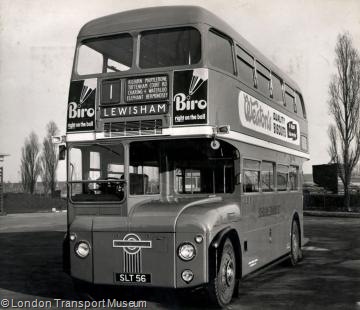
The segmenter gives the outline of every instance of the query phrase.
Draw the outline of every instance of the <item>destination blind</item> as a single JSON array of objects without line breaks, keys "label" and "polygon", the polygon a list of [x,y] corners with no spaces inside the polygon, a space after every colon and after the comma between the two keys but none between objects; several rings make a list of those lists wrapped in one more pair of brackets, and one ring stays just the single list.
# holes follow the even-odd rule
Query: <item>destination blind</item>
[{"label": "destination blind", "polygon": [[167,100],[169,95],[168,80],[168,75],[162,75],[160,76],[152,76],[142,77],[130,78],[126,80],[126,91],[125,98],[126,102],[156,101]]}]

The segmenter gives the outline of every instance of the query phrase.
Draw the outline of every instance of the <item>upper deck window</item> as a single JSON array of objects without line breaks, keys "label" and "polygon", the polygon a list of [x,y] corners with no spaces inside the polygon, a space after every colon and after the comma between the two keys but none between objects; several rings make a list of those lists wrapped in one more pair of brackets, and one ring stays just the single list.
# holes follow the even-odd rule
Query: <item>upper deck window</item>
[{"label": "upper deck window", "polygon": [[272,75],[272,84],[273,94],[272,92],[273,98],[277,103],[282,104],[283,102],[283,96],[282,81],[277,75],[273,74]]},{"label": "upper deck window", "polygon": [[256,62],[256,68],[257,76],[256,74],[257,80],[257,87],[261,93],[268,97],[270,96],[270,70],[268,69],[263,65],[257,61]]},{"label": "upper deck window", "polygon": [[132,65],[133,51],[133,39],[130,34],[120,34],[122,35],[111,36],[86,40],[83,41],[79,48],[77,63],[77,73],[81,75],[95,74],[111,72],[116,72],[129,70]]},{"label": "upper deck window", "polygon": [[239,76],[241,81],[243,81],[248,85],[252,87],[254,86],[254,58],[249,54],[241,48],[237,46],[236,50],[237,56],[237,63]]},{"label": "upper deck window", "polygon": [[297,108],[295,102],[294,92],[292,88],[285,84],[285,105],[289,107],[289,109],[293,109],[294,112],[297,113]]},{"label": "upper deck window", "polygon": [[306,119],[306,113],[303,100],[301,95],[299,93],[295,92],[295,102],[298,110],[299,115]]},{"label": "upper deck window", "polygon": [[232,43],[230,39],[217,33],[210,29],[209,34],[209,57],[210,63],[216,67],[232,74],[234,74],[234,65],[232,47]]},{"label": "upper deck window", "polygon": [[139,66],[142,68],[151,68],[177,66],[190,65],[198,63],[201,58],[201,38],[200,33],[197,29],[190,27],[182,27],[184,28],[165,29],[146,31],[141,32],[140,43],[140,53]]}]

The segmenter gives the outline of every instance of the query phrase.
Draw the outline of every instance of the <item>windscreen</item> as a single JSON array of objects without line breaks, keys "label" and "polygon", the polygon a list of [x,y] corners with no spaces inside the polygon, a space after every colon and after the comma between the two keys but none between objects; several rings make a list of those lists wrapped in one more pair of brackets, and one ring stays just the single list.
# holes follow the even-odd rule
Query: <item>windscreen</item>
[{"label": "windscreen", "polygon": [[83,41],[79,47],[77,63],[77,73],[81,75],[95,74],[113,72],[117,72],[129,70],[132,66],[133,50],[133,40],[131,34],[120,34],[122,35],[110,36]]},{"label": "windscreen", "polygon": [[179,144],[172,144],[168,151],[168,158],[174,168],[174,187],[175,193],[182,194],[207,194],[230,193],[234,192],[234,174],[234,161],[236,158],[236,152],[234,147],[225,142],[221,142],[218,149],[211,148],[211,139],[200,139],[196,141],[183,141]]},{"label": "windscreen", "polygon": [[70,193],[72,201],[116,201],[123,200],[124,196],[124,151],[122,145],[106,145],[94,144],[90,145],[72,146],[69,151],[68,177],[70,184]]},{"label": "windscreen", "polygon": [[130,152],[129,181],[129,187],[130,195],[145,195],[160,194],[160,157],[161,155],[157,143],[141,141],[143,142],[131,143]]},{"label": "windscreen", "polygon": [[201,38],[200,33],[197,29],[190,27],[182,27],[184,28],[179,28],[160,30],[142,31],[140,38],[140,55],[139,64],[141,68],[151,68],[172,66],[189,65],[199,63],[201,56]]},{"label": "windscreen", "polygon": [[234,190],[234,162],[237,156],[236,148],[225,142],[221,142],[219,149],[214,149],[210,147],[211,139],[190,139],[189,141],[185,140],[178,140],[143,142],[134,142],[130,144],[130,194],[135,195],[154,194],[159,192],[160,183],[159,176],[159,171],[165,177],[166,172],[169,176],[167,182],[175,194],[201,194],[232,193]]}]

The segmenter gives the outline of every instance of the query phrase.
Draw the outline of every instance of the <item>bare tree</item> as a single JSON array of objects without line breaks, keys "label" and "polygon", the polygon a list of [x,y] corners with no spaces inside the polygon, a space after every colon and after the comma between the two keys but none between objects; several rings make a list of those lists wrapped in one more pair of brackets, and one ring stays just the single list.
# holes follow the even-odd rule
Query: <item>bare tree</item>
[{"label": "bare tree", "polygon": [[40,157],[39,155],[40,151],[40,147],[37,135],[33,132],[31,132],[28,138],[25,139],[24,145],[22,148],[21,165],[20,169],[21,173],[21,180],[24,191],[33,194],[34,192],[37,180],[41,172]]},{"label": "bare tree", "polygon": [[351,178],[351,174],[359,159],[360,153],[360,127],[359,122],[360,100],[360,60],[358,51],[353,46],[351,37],[347,32],[338,36],[337,44],[335,49],[336,57],[335,63],[337,68],[337,73],[333,76],[329,86],[329,110],[335,121],[335,125],[331,125],[329,129],[330,146],[328,150],[332,161],[338,164],[340,177],[344,186],[344,207],[350,211],[350,198],[349,187]]},{"label": "bare tree", "polygon": [[339,161],[338,154],[338,150],[337,148],[338,144],[338,140],[337,129],[335,125],[331,124],[330,123],[328,130],[328,135],[330,140],[330,144],[328,148],[328,153],[330,157],[330,163],[338,163]]},{"label": "bare tree", "polygon": [[58,158],[56,150],[56,146],[52,143],[52,136],[58,135],[59,131],[57,126],[54,121],[50,121],[46,126],[47,132],[46,136],[43,141],[43,147],[41,157],[42,173],[41,175],[43,183],[44,188],[44,192],[46,195],[49,191],[53,197],[55,192],[56,186],[56,171],[58,163]]}]

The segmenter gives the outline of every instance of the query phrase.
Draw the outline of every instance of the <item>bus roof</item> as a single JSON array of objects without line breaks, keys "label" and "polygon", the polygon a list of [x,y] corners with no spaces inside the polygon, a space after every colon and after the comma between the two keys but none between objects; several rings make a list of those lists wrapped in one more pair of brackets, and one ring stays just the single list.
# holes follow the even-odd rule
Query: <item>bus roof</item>
[{"label": "bus roof", "polygon": [[82,39],[90,37],[113,34],[120,32],[141,29],[161,28],[171,26],[202,23],[213,27],[225,34],[233,38],[240,46],[253,55],[256,59],[276,73],[288,83],[291,87],[300,92],[300,89],[295,81],[294,81],[285,73],[254,47],[236,31],[224,21],[204,8],[196,6],[159,6],[126,11],[109,15],[95,19],[85,24],[81,29],[77,38]]}]

